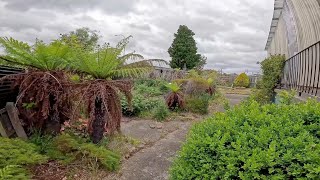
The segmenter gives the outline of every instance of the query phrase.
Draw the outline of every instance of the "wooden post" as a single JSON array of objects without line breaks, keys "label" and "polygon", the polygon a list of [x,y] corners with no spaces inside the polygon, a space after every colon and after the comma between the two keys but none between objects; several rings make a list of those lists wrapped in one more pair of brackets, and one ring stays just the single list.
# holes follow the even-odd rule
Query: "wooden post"
[{"label": "wooden post", "polygon": [[12,125],[14,128],[18,137],[19,137],[26,140],[27,138],[28,140],[28,138],[21,124],[20,120],[18,116],[18,112],[13,102],[7,102],[6,107],[7,112],[12,124]]},{"label": "wooden post", "polygon": [[7,137],[8,139],[9,135],[7,133],[3,123],[3,121],[0,115],[0,135],[3,137]]}]

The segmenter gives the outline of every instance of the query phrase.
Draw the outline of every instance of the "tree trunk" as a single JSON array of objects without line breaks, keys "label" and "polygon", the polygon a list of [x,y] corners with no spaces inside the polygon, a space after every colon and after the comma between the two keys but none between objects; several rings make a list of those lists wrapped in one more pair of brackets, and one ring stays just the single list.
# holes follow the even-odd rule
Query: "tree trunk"
[{"label": "tree trunk", "polygon": [[45,127],[44,132],[47,134],[58,134],[60,132],[61,128],[61,124],[60,120],[59,111],[55,110],[54,106],[55,106],[57,102],[56,101],[54,96],[53,95],[49,95],[50,107],[49,117],[48,118],[45,124]]},{"label": "tree trunk", "polygon": [[105,112],[103,109],[104,106],[101,99],[97,97],[95,101],[95,118],[93,122],[92,123],[92,128],[93,132],[92,132],[91,136],[93,143],[97,144],[98,143],[102,140],[104,131],[105,121],[104,116],[105,118]]}]

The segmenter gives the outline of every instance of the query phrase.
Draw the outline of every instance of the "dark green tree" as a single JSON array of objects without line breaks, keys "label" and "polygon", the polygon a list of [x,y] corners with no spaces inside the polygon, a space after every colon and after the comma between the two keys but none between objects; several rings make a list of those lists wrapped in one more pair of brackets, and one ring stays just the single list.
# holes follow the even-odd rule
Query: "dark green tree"
[{"label": "dark green tree", "polygon": [[98,31],[94,30],[92,30],[86,27],[82,27],[82,28],[77,29],[66,34],[63,34],[61,38],[62,38],[63,41],[70,42],[73,38],[73,40],[76,39],[80,45],[82,45],[84,49],[91,50],[97,45],[99,38]]},{"label": "dark green tree", "polygon": [[168,50],[168,52],[170,55],[172,59],[170,62],[170,66],[173,68],[178,68],[183,69],[185,66],[188,70],[191,69],[196,68],[199,66],[203,66],[203,61],[200,54],[197,54],[197,50],[196,43],[193,37],[195,35],[193,31],[189,29],[186,25],[180,25],[178,31],[174,35],[175,37],[172,44]]}]

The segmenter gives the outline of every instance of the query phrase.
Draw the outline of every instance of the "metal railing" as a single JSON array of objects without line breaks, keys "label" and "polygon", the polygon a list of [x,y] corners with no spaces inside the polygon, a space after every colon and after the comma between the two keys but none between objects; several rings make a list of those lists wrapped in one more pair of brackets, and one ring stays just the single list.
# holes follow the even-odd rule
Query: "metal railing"
[{"label": "metal railing", "polygon": [[309,95],[318,96],[320,93],[320,41],[319,41],[300,52],[286,61],[285,64],[284,71],[281,83],[281,85],[285,88],[298,90],[299,94],[305,93]]}]

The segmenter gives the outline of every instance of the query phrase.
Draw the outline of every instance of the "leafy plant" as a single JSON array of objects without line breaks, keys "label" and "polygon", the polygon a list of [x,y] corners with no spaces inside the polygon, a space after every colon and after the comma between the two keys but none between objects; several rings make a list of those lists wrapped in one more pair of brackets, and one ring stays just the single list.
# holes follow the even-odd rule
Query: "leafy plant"
[{"label": "leafy plant", "polygon": [[12,165],[21,165],[38,164],[46,161],[47,158],[37,153],[37,149],[35,145],[31,143],[29,143],[19,139],[12,139],[4,138],[0,137],[0,145],[1,143],[0,150],[0,168],[4,168],[5,166]]},{"label": "leafy plant", "polygon": [[[152,69],[151,63],[147,61],[140,61],[129,64],[125,61],[129,59],[136,59],[142,58],[142,56],[133,52],[125,55],[122,53],[129,42],[129,37],[119,42],[116,47],[112,47],[106,43],[103,47],[97,46],[94,51],[88,51],[84,49],[78,48],[75,49],[76,53],[76,61],[70,61],[72,69],[91,76],[95,79],[89,81],[85,81],[78,86],[83,101],[88,104],[87,109],[90,121],[89,128],[94,143],[98,143],[103,137],[104,132],[111,134],[115,131],[120,129],[121,113],[121,107],[118,92],[122,92],[126,96],[129,103],[129,108],[132,97],[131,90],[133,85],[130,80],[120,80],[121,78],[128,77],[137,77],[141,76]],[[75,45],[74,47],[79,47]]]},{"label": "leafy plant", "polygon": [[175,180],[184,179],[318,179],[320,176],[320,160],[319,156],[320,150],[320,138],[319,134],[320,130],[320,103],[313,101],[309,101],[305,103],[292,104],[288,105],[284,104],[277,105],[273,104],[261,106],[255,101],[247,101],[240,106],[223,113],[217,114],[203,122],[194,125],[189,134],[187,140],[177,158],[174,162],[170,172],[170,178]]},{"label": "leafy plant", "polygon": [[184,97],[182,93],[180,91],[180,86],[176,83],[170,83],[166,85],[169,90],[170,88],[170,92],[171,91],[166,98],[166,103],[169,108],[169,109],[173,110],[179,108],[179,109],[183,109],[185,104]]},{"label": "leafy plant", "polygon": [[154,108],[153,113],[153,118],[156,119],[156,120],[161,122],[166,120],[170,114],[170,113],[167,107],[164,103],[160,103],[157,107]]},{"label": "leafy plant", "polygon": [[67,62],[72,60],[73,54],[69,46],[62,42],[57,40],[45,45],[42,41],[37,41],[34,45],[30,46],[29,44],[10,38],[2,37],[0,40],[0,45],[5,49],[5,54],[0,56],[0,60],[4,60],[12,64],[18,65],[21,67],[28,68],[28,72],[2,77],[0,81],[11,80],[14,82],[12,86],[19,89],[19,94],[17,100],[17,104],[21,117],[29,128],[36,128],[44,130],[48,129],[57,133],[60,129],[61,124],[68,118],[70,111],[69,101],[71,93],[69,93],[69,88],[65,85],[69,82],[62,70],[64,70],[68,68]]},{"label": "leafy plant", "polygon": [[185,100],[186,102],[186,110],[189,110],[187,111],[195,113],[200,114],[207,114],[208,112],[209,102],[211,98],[209,95],[205,94],[197,96],[187,96]]},{"label": "leafy plant", "polygon": [[273,55],[275,56],[271,56],[263,61],[261,64],[261,68],[263,72],[262,79],[258,82],[257,86],[257,90],[253,93],[253,98],[257,100],[259,102],[263,104],[264,104],[272,102],[272,101],[274,94],[274,90],[279,82],[280,80],[282,75],[285,62],[285,56],[281,55]]},{"label": "leafy plant", "polygon": [[3,180],[28,180],[31,178],[26,174],[28,174],[25,169],[24,169],[20,166],[13,165],[9,165],[2,168],[0,168],[0,179]]},{"label": "leafy plant", "polygon": [[145,97],[149,97],[160,96],[164,94],[163,91],[161,91],[159,87],[147,86],[149,85],[143,84],[138,84],[140,85],[135,85],[134,90],[137,94],[141,94],[145,96]]},{"label": "leafy plant", "polygon": [[133,98],[131,104],[132,107],[130,108],[128,103],[126,99],[124,97],[121,99],[122,113],[126,116],[137,116],[141,114],[143,112],[149,112],[157,106],[160,100],[159,98],[147,98],[143,95],[135,93],[133,96]]},{"label": "leafy plant", "polygon": [[249,77],[244,73],[242,73],[238,76],[237,77],[234,82],[234,86],[237,87],[244,87],[248,88],[250,86],[250,82]]},{"label": "leafy plant", "polygon": [[176,83],[168,83],[166,86],[171,92],[176,93],[180,91],[180,86]]},{"label": "leafy plant", "polygon": [[4,179],[8,180],[12,179],[29,179],[28,173],[25,168],[29,165],[33,165],[40,164],[46,162],[47,157],[42,155],[37,152],[37,148],[34,144],[26,142],[22,140],[18,139],[11,139],[0,137],[0,179]]},{"label": "leafy plant", "polygon": [[296,91],[295,90],[292,90],[288,91],[282,91],[278,94],[280,99],[280,103],[289,105],[290,104],[294,102],[294,98],[296,94]]}]

